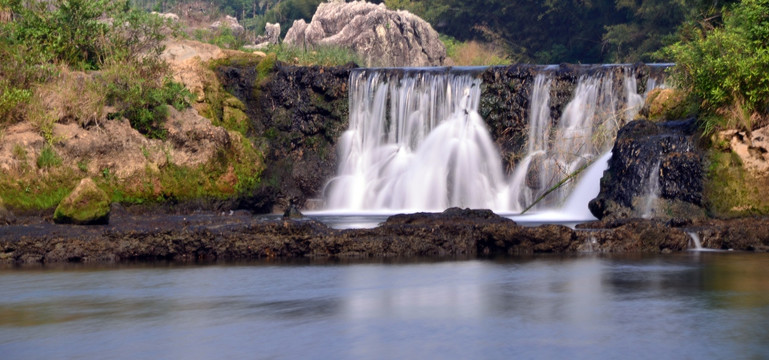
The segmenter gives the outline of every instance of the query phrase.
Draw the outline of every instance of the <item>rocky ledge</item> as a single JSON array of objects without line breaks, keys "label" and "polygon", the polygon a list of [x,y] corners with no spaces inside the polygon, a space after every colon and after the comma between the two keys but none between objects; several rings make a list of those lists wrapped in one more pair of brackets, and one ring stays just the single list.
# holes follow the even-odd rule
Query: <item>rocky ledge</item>
[{"label": "rocky ledge", "polygon": [[[82,226],[45,223],[5,226],[0,227],[0,263],[109,262],[145,260],[171,260],[178,261],[313,257],[318,258],[354,258],[432,256],[485,256],[545,253],[578,253],[585,252],[614,253],[625,252],[664,253],[687,250],[690,240],[687,231],[672,224],[651,220],[638,220],[610,223],[595,223],[575,229],[559,225],[523,226],[486,210],[465,210],[453,208],[441,213],[424,213],[392,216],[375,229],[334,230],[315,220],[255,217],[246,212],[182,215],[136,216],[125,213],[113,214],[109,225]],[[705,245],[727,247],[736,250],[768,251],[769,247],[769,232],[752,232],[752,236],[745,237],[741,229],[769,226],[769,219],[754,219],[749,228],[743,223],[694,224],[696,233],[703,235]]]}]

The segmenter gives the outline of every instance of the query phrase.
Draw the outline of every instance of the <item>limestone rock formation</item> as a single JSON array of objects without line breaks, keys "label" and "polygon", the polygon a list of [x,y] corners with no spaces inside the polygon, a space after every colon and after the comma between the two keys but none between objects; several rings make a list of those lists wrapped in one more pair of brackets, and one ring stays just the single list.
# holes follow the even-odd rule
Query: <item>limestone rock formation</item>
[{"label": "limestone rock formation", "polygon": [[694,119],[656,124],[645,120],[636,120],[623,127],[618,133],[609,167],[601,180],[599,196],[588,203],[590,210],[598,219],[607,220],[632,217],[679,218],[695,218],[704,216],[703,203],[703,184],[704,172],[702,162],[702,154],[697,150],[692,138],[696,125]]},{"label": "limestone rock formation", "polygon": [[238,34],[242,33],[245,30],[243,26],[239,24],[238,19],[232,16],[226,15],[224,19],[216,21],[209,26],[213,30],[218,30],[221,28],[229,28],[233,33]]},{"label": "limestone rock formation", "polygon": [[266,48],[267,46],[272,45],[278,44],[280,40],[280,23],[267,23],[265,26],[265,34],[257,37],[254,42],[254,45],[249,45],[243,46],[243,49],[251,51],[254,51]]},{"label": "limestone rock formation", "polygon": [[110,211],[110,200],[108,195],[102,190],[89,178],[83,178],[76,188],[59,204],[55,211],[53,219],[55,223],[62,224],[77,224],[81,225],[98,224],[104,224],[108,223]]},{"label": "limestone rock formation", "polygon": [[349,48],[361,57],[366,66],[441,66],[446,58],[446,51],[435,30],[424,20],[406,11],[389,11],[384,4],[377,5],[361,1],[348,2],[330,2],[320,4],[311,22],[307,24],[302,20],[296,20],[284,39],[285,44],[301,47],[312,47],[318,45],[326,45]]}]

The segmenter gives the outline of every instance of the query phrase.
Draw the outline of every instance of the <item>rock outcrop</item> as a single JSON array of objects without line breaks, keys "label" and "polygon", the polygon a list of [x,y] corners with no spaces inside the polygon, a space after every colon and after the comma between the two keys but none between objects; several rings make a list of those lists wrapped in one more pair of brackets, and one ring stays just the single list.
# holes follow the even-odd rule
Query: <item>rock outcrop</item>
[{"label": "rock outcrop", "polygon": [[216,21],[210,25],[211,30],[215,31],[224,28],[229,29],[235,34],[239,34],[245,31],[244,27],[238,22],[237,18],[229,15],[225,15],[223,19]]},{"label": "rock outcrop", "polygon": [[703,185],[704,175],[701,154],[696,147],[692,139],[697,125],[694,119],[655,124],[646,120],[636,120],[621,128],[613,148],[609,168],[602,177],[599,196],[588,203],[590,210],[597,218],[607,220],[633,217],[678,218],[696,218],[704,216],[703,203]]},{"label": "rock outcrop", "polygon": [[217,68],[217,74],[225,88],[245,104],[246,113],[253,121],[254,132],[260,136],[266,146],[265,155],[265,169],[262,175],[262,188],[253,197],[259,204],[251,204],[249,208],[261,208],[266,212],[272,212],[274,204],[279,212],[287,208],[290,202],[303,209],[308,208],[308,199],[320,198],[326,181],[334,176],[337,168],[336,155],[336,143],[348,125],[348,79],[352,65],[341,67],[302,67],[277,64],[270,78],[262,81],[256,67],[233,64]]},{"label": "rock outcrop", "polygon": [[769,125],[752,131],[749,134],[744,131],[734,130],[721,131],[717,134],[717,138],[721,141],[727,143],[732,152],[738,156],[745,169],[752,175],[763,178],[769,177]]},{"label": "rock outcrop", "polygon": [[109,220],[110,208],[110,200],[108,195],[95,184],[91,178],[84,178],[80,182],[68,196],[64,198],[55,210],[53,218],[54,222],[58,224],[76,224],[80,225],[103,224],[107,224]]},{"label": "rock outcrop", "polygon": [[438,34],[427,22],[406,11],[389,11],[384,4],[375,5],[364,1],[356,1],[348,3],[335,1],[320,4],[311,22],[307,24],[304,20],[296,20],[284,39],[284,44],[300,47],[312,47],[318,45],[324,45],[349,48],[359,55],[368,67],[375,66],[434,66],[443,65],[446,55],[445,47],[439,39]]},{"label": "rock outcrop", "polygon": [[15,225],[0,227],[0,263],[110,262],[144,260],[174,260],[179,261],[309,257],[316,258],[370,258],[431,256],[436,257],[479,257],[545,253],[616,252],[661,253],[686,250],[689,239],[684,231],[653,221],[629,222],[613,228],[581,230],[559,225],[526,227],[488,211],[452,208],[440,213],[424,213],[393,216],[377,228],[365,229],[336,230],[311,219],[260,219],[243,212],[229,214],[204,214],[154,217],[115,216],[105,228],[76,228],[46,224],[28,227]]}]

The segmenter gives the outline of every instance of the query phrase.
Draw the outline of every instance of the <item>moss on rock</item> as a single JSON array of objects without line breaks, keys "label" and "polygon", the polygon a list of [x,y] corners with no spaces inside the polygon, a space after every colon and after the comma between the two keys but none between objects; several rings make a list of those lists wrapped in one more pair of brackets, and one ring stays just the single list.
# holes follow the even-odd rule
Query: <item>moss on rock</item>
[{"label": "moss on rock", "polygon": [[108,223],[110,210],[110,199],[108,195],[96,185],[92,179],[88,178],[83,178],[76,188],[65,198],[61,202],[55,210],[53,219],[56,224],[78,224],[82,225],[95,224],[104,224]]},{"label": "moss on rock", "polygon": [[677,89],[665,88],[658,88],[651,91],[647,96],[642,113],[648,120],[655,121],[676,120],[685,118],[694,114],[697,106],[692,106],[692,103],[688,101],[685,93]]}]

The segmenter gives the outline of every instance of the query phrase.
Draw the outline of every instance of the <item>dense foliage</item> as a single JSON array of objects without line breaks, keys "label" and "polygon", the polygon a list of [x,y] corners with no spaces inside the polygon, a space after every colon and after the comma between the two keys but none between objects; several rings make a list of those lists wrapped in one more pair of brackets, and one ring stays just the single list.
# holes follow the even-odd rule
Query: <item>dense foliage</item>
[{"label": "dense foliage", "polygon": [[675,74],[679,85],[688,90],[702,105],[702,109],[709,114],[706,125],[709,130],[721,127],[740,127],[751,131],[753,119],[769,113],[769,0],[744,0],[724,13],[723,26],[712,28],[695,28],[688,32],[687,37],[665,50],[671,54],[677,64]]},{"label": "dense foliage", "polygon": [[[161,126],[166,117],[165,104],[182,106],[186,101],[188,94],[182,86],[167,79],[170,73],[158,58],[166,32],[172,30],[164,19],[132,7],[128,0],[115,1],[105,0],[64,0],[44,1],[0,0],[0,8],[11,17],[0,25],[0,53],[4,59],[0,64],[0,119],[4,123],[19,121],[25,118],[40,118],[39,107],[25,115],[25,105],[35,101],[36,89],[39,97],[51,97],[43,91],[50,86],[44,84],[55,82],[62,78],[61,72],[72,70],[105,70],[106,76],[93,92],[106,97],[106,104],[119,110],[114,116],[125,116],[141,132],[151,137],[163,137]],[[67,99],[67,103],[60,106],[71,106],[72,99]],[[50,122],[58,119],[49,119],[37,123]]]}]

